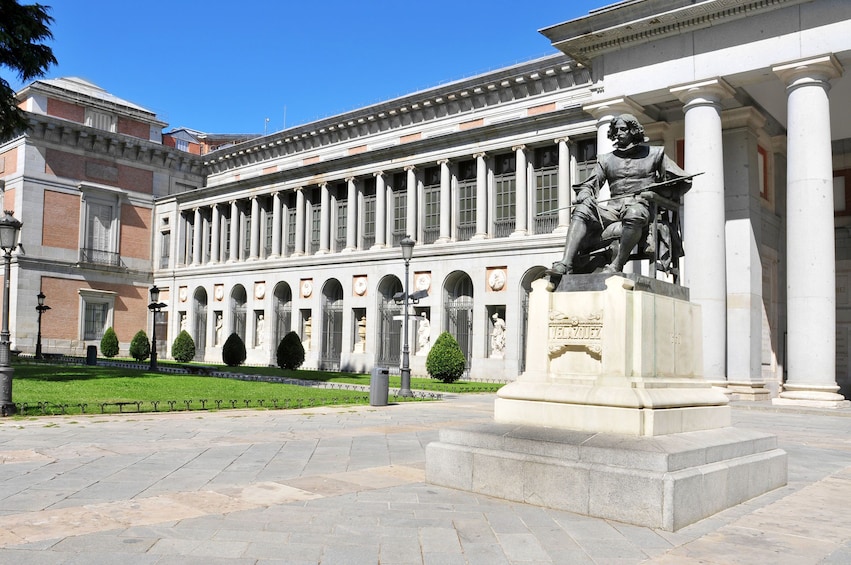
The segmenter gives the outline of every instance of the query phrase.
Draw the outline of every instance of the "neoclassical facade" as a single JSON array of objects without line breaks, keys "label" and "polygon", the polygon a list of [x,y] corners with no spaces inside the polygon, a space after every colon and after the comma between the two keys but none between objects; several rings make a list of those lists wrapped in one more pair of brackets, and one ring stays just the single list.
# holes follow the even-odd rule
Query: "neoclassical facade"
[{"label": "neoclassical facade", "polygon": [[[275,364],[275,347],[286,332],[297,331],[307,350],[307,368],[366,371],[375,365],[398,367],[402,340],[401,308],[394,300],[406,282],[399,241],[408,234],[416,243],[410,266],[410,288],[428,293],[410,308],[409,340],[413,373],[423,374],[427,349],[441,331],[452,332],[466,353],[470,377],[511,380],[525,368],[526,307],[531,284],[561,253],[574,183],[584,180],[599,154],[612,149],[605,133],[613,117],[626,111],[639,117],[650,139],[697,176],[683,206],[686,256],[681,278],[703,313],[704,377],[746,399],[780,395],[782,401],[831,405],[851,393],[849,263],[851,198],[851,121],[842,106],[851,93],[845,70],[851,60],[851,5],[841,0],[712,0],[696,4],[686,0],[621,2],[543,30],[556,49],[553,55],[419,92],[197,156],[161,146],[143,166],[153,168],[152,188],[137,199],[149,212],[144,229],[150,262],[111,273],[139,291],[156,282],[168,306],[157,322],[163,355],[181,328],[193,335],[200,360],[220,361],[222,341],[235,331],[246,343],[249,364]],[[30,105],[38,133],[1,147],[64,146],[65,136],[51,133],[63,120]],[[26,166],[10,175],[6,169],[6,198],[25,208],[29,192],[54,190]],[[99,150],[110,159],[135,159],[120,132],[96,134],[82,126],[81,132],[105,141],[73,149],[80,156]],[[24,351],[32,345],[31,299],[18,299],[12,340]],[[17,259],[18,290],[44,287],[47,274]],[[46,317],[47,350],[91,342],[79,335],[64,337]],[[38,222],[25,219],[24,236],[42,240],[38,253],[54,254]],[[127,306],[139,328],[152,326],[143,299]],[[76,186],[81,203],[92,189],[61,174],[49,182]],[[79,290],[77,307],[67,314],[82,328]],[[124,309],[105,310],[107,320],[125,317]]]}]

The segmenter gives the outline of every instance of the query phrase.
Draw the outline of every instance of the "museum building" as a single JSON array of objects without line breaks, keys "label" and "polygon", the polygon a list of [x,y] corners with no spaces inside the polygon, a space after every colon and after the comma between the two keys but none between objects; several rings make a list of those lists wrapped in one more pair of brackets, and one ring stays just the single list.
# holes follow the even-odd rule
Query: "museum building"
[{"label": "museum building", "polygon": [[[851,4],[841,0],[645,0],[620,2],[541,31],[555,46],[551,55],[242,142],[190,152],[186,143],[200,133],[183,129],[170,136],[155,114],[77,78],[37,80],[18,94],[32,126],[28,134],[0,145],[0,167],[5,207],[23,222],[22,249],[13,253],[11,331],[14,348],[31,354],[36,342],[36,295],[41,289],[53,309],[42,318],[44,352],[81,354],[113,326],[125,351],[137,330],[152,332],[147,290],[156,283],[166,307],[156,318],[159,352],[164,357],[181,328],[193,335],[199,361],[220,362],[222,342],[234,331],[245,340],[249,364],[274,364],[276,343],[290,330],[299,333],[307,351],[306,368],[366,371],[377,365],[398,368],[402,341],[402,307],[395,298],[404,290],[405,265],[399,243],[408,234],[415,242],[408,283],[421,297],[409,307],[412,373],[424,374],[427,351],[440,332],[452,332],[465,352],[470,378],[512,380],[525,369],[526,315],[531,283],[562,254],[573,185],[587,178],[599,154],[612,150],[608,124],[621,112],[637,116],[650,140],[696,177],[682,207],[685,253],[678,275],[702,311],[704,377],[746,400],[782,395],[782,401],[836,405],[851,393],[849,358],[851,243],[851,114],[844,108],[851,97],[851,80],[844,72],[851,62]],[[646,261],[629,268],[650,275]],[[200,135],[205,138],[238,141],[237,137]]]}]

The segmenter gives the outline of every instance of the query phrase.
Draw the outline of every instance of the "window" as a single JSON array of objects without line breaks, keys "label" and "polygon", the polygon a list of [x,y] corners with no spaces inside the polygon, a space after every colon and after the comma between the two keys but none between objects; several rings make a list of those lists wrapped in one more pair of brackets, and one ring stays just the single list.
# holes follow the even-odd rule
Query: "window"
[{"label": "window", "polygon": [[535,234],[550,233],[557,227],[558,219],[557,211],[558,205],[558,150],[556,146],[540,148],[535,150],[534,159],[536,190],[535,196],[536,200]]},{"label": "window", "polygon": [[80,252],[80,262],[93,265],[120,266],[120,256],[118,252],[120,217],[120,203],[124,192],[115,192],[81,185],[82,197],[81,215],[84,223],[81,231]]},{"label": "window", "polygon": [[160,268],[168,268],[170,263],[170,231],[166,231],[161,233],[160,244]]},{"label": "window", "polygon": [[576,145],[577,155],[577,177],[574,184],[584,182],[593,172],[596,165],[597,155],[596,139],[585,139],[583,140],[578,140]]},{"label": "window", "polygon": [[456,232],[456,241],[468,241],[475,234],[476,224],[476,162],[472,160],[460,162],[458,168],[458,183],[457,188],[458,208]]},{"label": "window", "polygon": [[400,241],[407,235],[407,175],[403,173],[399,174],[395,174],[393,178],[393,213],[392,246],[398,246]]},{"label": "window", "polygon": [[365,181],[363,191],[362,232],[363,234],[362,249],[369,249],[375,243],[376,229],[376,186],[374,177]]},{"label": "window", "polygon": [[767,151],[761,146],[757,146],[758,156],[758,166],[760,197],[764,200],[770,202],[768,166],[769,161]]},{"label": "window", "polygon": [[251,236],[252,224],[253,219],[250,214],[246,213],[242,215],[242,226],[241,241],[242,245],[241,247],[242,255],[239,259],[243,260],[247,259],[250,255]]},{"label": "window", "polygon": [[88,289],[79,289],[81,300],[81,332],[83,340],[90,341],[100,340],[107,328],[113,326],[112,317],[115,294],[114,292]]},{"label": "window", "polygon": [[189,150],[189,143],[187,140],[179,139],[175,139],[175,148],[182,151],[188,152]]},{"label": "window", "polygon": [[835,216],[851,216],[851,169],[834,171],[833,176],[834,208],[834,212]]},{"label": "window", "polygon": [[116,126],[117,120],[115,115],[105,112],[97,110],[87,107],[85,115],[85,125],[94,128],[111,132],[116,132]]},{"label": "window", "polygon": [[321,215],[322,211],[320,205],[311,203],[309,207],[310,211],[311,224],[310,231],[309,252],[314,253],[319,250],[321,239]]},{"label": "window", "polygon": [[434,243],[437,239],[439,235],[440,209],[440,171],[439,167],[429,167],[424,171],[423,234],[423,243]]},{"label": "window", "polygon": [[296,229],[296,214],[295,197],[291,196],[289,199],[289,203],[287,209],[287,232],[286,251],[286,255],[291,255],[295,252]]},{"label": "window", "polygon": [[507,237],[514,231],[516,212],[516,177],[515,173],[516,165],[516,157],[513,152],[495,156],[494,179],[494,237]]},{"label": "window", "polygon": [[267,205],[265,215],[265,237],[264,254],[266,258],[272,255],[273,225],[273,212],[271,203],[267,201]]}]

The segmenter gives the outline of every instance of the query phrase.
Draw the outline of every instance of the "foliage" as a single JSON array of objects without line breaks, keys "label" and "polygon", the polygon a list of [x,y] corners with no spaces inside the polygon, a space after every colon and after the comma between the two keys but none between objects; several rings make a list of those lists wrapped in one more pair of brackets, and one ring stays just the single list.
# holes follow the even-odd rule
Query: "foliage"
[{"label": "foliage", "polygon": [[222,358],[224,363],[229,366],[238,366],[245,362],[247,355],[245,345],[243,341],[238,334],[232,333],[225,342],[222,349]]},{"label": "foliage", "polygon": [[129,352],[131,357],[132,357],[138,362],[142,362],[150,356],[151,350],[151,344],[144,330],[139,330],[132,339]]},{"label": "foliage", "polygon": [[426,361],[426,369],[431,377],[446,383],[452,383],[458,380],[464,373],[466,362],[464,355],[456,339],[448,332],[442,332],[437,339],[428,354]]},{"label": "foliage", "polygon": [[172,345],[172,358],[179,362],[186,363],[192,360],[195,356],[195,342],[186,330],[182,330],[175,339]]},{"label": "foliage", "polygon": [[289,331],[280,342],[277,348],[276,357],[277,363],[280,368],[287,370],[294,370],[299,368],[303,363],[305,359],[305,350],[297,333],[293,331]]},{"label": "foliage", "polygon": [[100,343],[100,347],[101,355],[108,358],[115,357],[119,352],[119,340],[113,328],[109,327],[104,333]]},{"label": "foliage", "polygon": [[[0,0],[0,67],[5,67],[15,72],[21,80],[25,82],[42,75],[52,65],[57,63],[51,48],[41,42],[53,38],[48,26],[54,21],[48,14],[49,7],[38,4],[21,5],[18,0]],[[28,125],[25,113],[18,108],[14,91],[6,80],[0,77],[0,142],[10,139],[24,131]]]}]

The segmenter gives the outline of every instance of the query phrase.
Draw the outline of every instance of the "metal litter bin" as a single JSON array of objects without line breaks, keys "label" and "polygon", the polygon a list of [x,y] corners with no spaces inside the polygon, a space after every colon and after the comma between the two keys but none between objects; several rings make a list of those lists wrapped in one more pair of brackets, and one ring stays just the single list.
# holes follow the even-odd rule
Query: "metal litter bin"
[{"label": "metal litter bin", "polygon": [[374,367],[371,372],[369,398],[370,406],[385,406],[388,404],[389,384],[389,369],[384,367]]},{"label": "metal litter bin", "polygon": [[86,365],[92,366],[97,365],[97,346],[93,345],[88,345],[86,351]]}]

